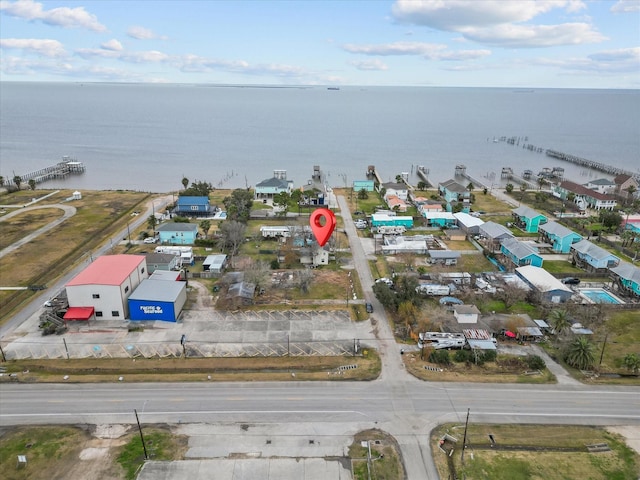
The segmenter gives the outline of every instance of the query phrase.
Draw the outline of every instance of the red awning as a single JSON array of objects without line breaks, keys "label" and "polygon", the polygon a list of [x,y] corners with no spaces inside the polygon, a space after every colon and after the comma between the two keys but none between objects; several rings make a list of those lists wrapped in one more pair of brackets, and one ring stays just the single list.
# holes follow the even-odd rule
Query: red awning
[{"label": "red awning", "polygon": [[515,338],[516,336],[516,334],[510,331],[505,331],[504,335],[507,337],[511,338]]},{"label": "red awning", "polygon": [[94,313],[94,307],[69,307],[63,318],[64,320],[81,321],[88,321],[93,317]]}]

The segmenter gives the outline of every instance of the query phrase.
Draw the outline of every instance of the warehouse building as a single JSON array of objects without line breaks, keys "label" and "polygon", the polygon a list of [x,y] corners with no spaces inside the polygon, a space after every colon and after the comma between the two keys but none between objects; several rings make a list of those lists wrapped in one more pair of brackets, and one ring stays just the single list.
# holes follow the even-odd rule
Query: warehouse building
[{"label": "warehouse building", "polygon": [[142,282],[128,300],[129,305],[130,319],[133,321],[152,321],[159,320],[171,322],[176,322],[181,313],[187,298],[185,282],[148,279]]}]

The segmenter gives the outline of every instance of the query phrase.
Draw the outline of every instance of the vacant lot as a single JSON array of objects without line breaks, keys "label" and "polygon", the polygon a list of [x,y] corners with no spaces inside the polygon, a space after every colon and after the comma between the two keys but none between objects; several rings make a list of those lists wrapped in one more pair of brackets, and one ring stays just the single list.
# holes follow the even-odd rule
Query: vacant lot
[{"label": "vacant lot", "polygon": [[[631,480],[637,478],[640,465],[640,456],[626,445],[623,438],[602,428],[592,427],[569,426],[507,425],[473,424],[468,425],[464,463],[462,459],[462,444],[464,436],[464,424],[446,424],[433,430],[431,439],[436,463],[441,478],[449,478],[453,472],[460,478],[476,479],[513,480],[538,478],[548,480],[581,480],[585,479],[600,480]],[[441,447],[451,455],[443,453],[438,444],[446,433],[457,441],[448,440]],[[601,448],[592,448],[597,445]]]}]

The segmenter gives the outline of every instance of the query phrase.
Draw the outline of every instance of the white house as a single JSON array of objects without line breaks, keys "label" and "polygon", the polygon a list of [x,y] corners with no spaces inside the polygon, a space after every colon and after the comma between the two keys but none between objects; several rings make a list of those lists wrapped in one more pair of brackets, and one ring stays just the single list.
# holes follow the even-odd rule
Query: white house
[{"label": "white house", "polygon": [[123,320],[128,318],[128,298],[142,281],[149,277],[145,255],[122,255],[106,255],[99,257],[66,284],[66,291],[70,309],[75,308],[94,308],[94,317],[98,320]]},{"label": "white house", "polygon": [[475,305],[454,305],[453,308],[454,312],[454,316],[456,320],[459,324],[475,324],[478,322],[478,318],[481,312],[479,310]]},{"label": "white house", "polygon": [[382,186],[385,190],[385,197],[389,195],[395,195],[402,200],[406,202],[408,197],[408,188],[406,184],[401,182],[389,182],[387,183],[383,183]]}]

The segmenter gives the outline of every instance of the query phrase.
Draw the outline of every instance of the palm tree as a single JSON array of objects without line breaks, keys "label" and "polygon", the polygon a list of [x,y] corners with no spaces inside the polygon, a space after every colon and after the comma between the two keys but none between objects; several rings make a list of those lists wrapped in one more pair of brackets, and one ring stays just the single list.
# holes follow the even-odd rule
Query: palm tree
[{"label": "palm tree", "polygon": [[203,231],[205,239],[207,239],[209,230],[210,230],[211,226],[211,222],[208,220],[202,220],[199,225],[200,227]]},{"label": "palm tree", "polygon": [[20,190],[20,186],[22,182],[22,178],[20,176],[16,175],[13,177],[13,181],[16,186],[18,190]]},{"label": "palm tree", "polygon": [[549,318],[551,319],[553,328],[557,336],[561,336],[564,332],[570,328],[571,322],[567,311],[563,309],[558,309],[552,311]]},{"label": "palm tree", "polygon": [[181,181],[182,184],[185,190],[186,190],[189,183],[189,179],[185,177],[183,177]]},{"label": "palm tree", "polygon": [[4,176],[1,176],[0,174],[0,187],[4,186],[5,180]]},{"label": "palm tree", "polygon": [[36,181],[33,179],[29,179],[28,184],[31,190],[35,190],[36,188]]},{"label": "palm tree", "polygon": [[593,351],[595,346],[590,342],[586,336],[579,336],[570,344],[565,356],[565,361],[570,365],[581,370],[585,370],[591,368],[594,364],[595,360]]}]

